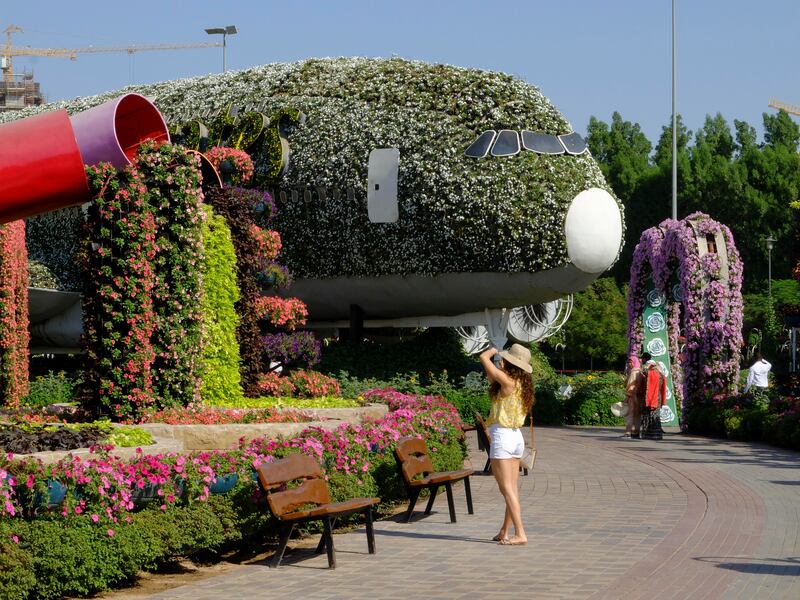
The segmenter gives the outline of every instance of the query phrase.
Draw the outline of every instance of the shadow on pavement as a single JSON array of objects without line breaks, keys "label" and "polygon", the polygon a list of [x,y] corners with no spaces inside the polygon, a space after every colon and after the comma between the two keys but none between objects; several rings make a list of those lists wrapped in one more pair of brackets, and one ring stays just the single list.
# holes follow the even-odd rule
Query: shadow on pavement
[{"label": "shadow on pavement", "polygon": [[461,536],[413,532],[407,531],[385,530],[381,530],[375,529],[375,536],[402,537],[406,537],[418,539],[432,539],[458,541],[474,543],[483,543],[497,545],[497,542],[487,539]]},{"label": "shadow on pavement", "polygon": [[785,559],[775,558],[762,558],[718,557],[697,557],[693,560],[713,564],[717,567],[742,573],[778,575],[783,576],[800,576],[800,558],[796,557],[790,557]]}]

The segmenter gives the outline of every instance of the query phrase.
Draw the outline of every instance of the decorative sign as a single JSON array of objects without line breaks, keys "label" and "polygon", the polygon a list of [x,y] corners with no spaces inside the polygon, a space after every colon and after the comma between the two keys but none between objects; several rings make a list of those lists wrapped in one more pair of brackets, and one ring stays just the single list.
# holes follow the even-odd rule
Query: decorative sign
[{"label": "decorative sign", "polygon": [[667,387],[666,397],[667,403],[661,410],[661,425],[674,426],[678,425],[674,396],[673,383],[671,369],[671,361],[668,350],[668,343],[667,308],[665,295],[656,289],[651,289],[647,295],[647,304],[642,315],[644,327],[644,348],[651,354],[666,377]]},{"label": "decorative sign", "polygon": [[647,320],[646,324],[648,328],[651,332],[656,332],[660,331],[666,327],[666,323],[661,313],[657,312],[650,315]]},{"label": "decorative sign", "polygon": [[658,357],[663,355],[667,352],[666,346],[663,341],[659,338],[651,339],[647,344],[647,351],[654,357]]},{"label": "decorative sign", "polygon": [[664,304],[666,299],[663,293],[654,289],[647,293],[647,299],[649,306],[654,307],[659,307]]}]

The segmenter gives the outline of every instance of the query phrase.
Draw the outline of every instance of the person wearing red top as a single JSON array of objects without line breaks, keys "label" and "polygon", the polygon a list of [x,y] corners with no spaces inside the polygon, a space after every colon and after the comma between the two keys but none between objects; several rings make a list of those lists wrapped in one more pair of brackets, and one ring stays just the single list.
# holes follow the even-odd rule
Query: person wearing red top
[{"label": "person wearing red top", "polygon": [[667,388],[665,375],[661,370],[656,362],[652,360],[649,354],[645,353],[642,358],[646,361],[641,381],[644,387],[642,398],[643,402],[640,434],[642,439],[652,439],[659,440],[663,438],[663,431],[660,419],[660,410],[666,403]]}]

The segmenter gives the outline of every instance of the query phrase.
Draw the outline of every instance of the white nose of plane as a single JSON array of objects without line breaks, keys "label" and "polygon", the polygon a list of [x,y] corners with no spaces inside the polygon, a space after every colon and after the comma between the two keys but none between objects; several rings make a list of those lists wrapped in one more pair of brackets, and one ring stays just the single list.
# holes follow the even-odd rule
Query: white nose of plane
[{"label": "white nose of plane", "polygon": [[568,210],[565,223],[565,233],[569,258],[576,267],[585,273],[596,274],[603,272],[612,265],[617,256],[622,240],[622,216],[618,205],[614,198],[605,190],[597,188],[591,188],[578,194],[573,200]]}]

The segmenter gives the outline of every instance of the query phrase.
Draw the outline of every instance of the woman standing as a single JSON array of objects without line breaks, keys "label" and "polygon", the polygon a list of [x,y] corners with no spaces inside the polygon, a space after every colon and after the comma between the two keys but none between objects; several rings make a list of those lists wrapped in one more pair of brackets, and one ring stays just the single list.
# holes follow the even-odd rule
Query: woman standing
[{"label": "woman standing", "polygon": [[639,438],[641,415],[641,408],[642,376],[641,363],[638,357],[634,355],[630,355],[628,359],[625,391],[626,403],[628,409],[625,415],[625,438]]},{"label": "woman standing", "polygon": [[[531,377],[530,350],[519,344],[513,344],[508,350],[501,352],[494,348],[488,349],[479,356],[490,383],[489,393],[492,403],[487,423],[489,431],[491,468],[506,503],[504,519],[499,532],[493,539],[502,545],[519,545],[528,543],[522,522],[518,488],[520,460],[524,452],[525,444],[521,428],[534,403],[533,383]],[[500,359],[495,367],[492,359],[499,354]],[[509,529],[513,523],[514,535],[509,537]]]}]

